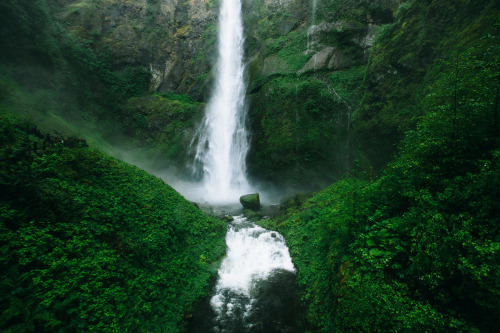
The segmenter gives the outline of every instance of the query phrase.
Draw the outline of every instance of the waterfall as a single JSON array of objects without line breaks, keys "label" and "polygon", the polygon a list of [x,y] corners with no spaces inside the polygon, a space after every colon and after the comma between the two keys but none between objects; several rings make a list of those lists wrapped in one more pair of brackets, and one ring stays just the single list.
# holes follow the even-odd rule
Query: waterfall
[{"label": "waterfall", "polygon": [[289,331],[296,323],[298,311],[295,296],[295,269],[283,236],[276,232],[267,230],[252,223],[242,216],[235,216],[234,221],[229,224],[228,232],[226,236],[227,254],[222,262],[218,272],[218,280],[213,294],[206,305],[206,310],[195,314],[198,321],[191,326],[189,333],[200,332],[206,333],[259,332],[282,332]]},{"label": "waterfall", "polygon": [[311,36],[314,32],[316,26],[315,25],[316,18],[317,4],[317,0],[312,0],[312,7],[311,20],[310,25],[307,31],[307,46],[306,53],[314,53],[314,48],[318,45],[315,45],[319,42],[316,40],[311,40]]},{"label": "waterfall", "polygon": [[315,19],[317,4],[317,0],[312,0],[312,16],[311,25],[314,25],[315,23]]},{"label": "waterfall", "polygon": [[249,146],[249,137],[245,127],[246,112],[245,99],[245,89],[243,55],[243,46],[244,40],[241,13],[241,0],[222,0],[220,10],[218,40],[218,60],[216,66],[216,76],[214,89],[206,109],[205,118],[198,133],[196,146],[195,165],[201,172],[203,185],[202,196],[208,201],[215,203],[229,202],[237,200],[243,194],[248,194],[251,190],[246,175],[246,165],[245,160]]}]

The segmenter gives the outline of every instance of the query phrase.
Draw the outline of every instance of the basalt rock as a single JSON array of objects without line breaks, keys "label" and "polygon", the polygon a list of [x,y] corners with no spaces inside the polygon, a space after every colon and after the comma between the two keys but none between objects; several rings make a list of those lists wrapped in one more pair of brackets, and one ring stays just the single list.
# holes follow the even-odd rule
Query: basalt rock
[{"label": "basalt rock", "polygon": [[58,10],[54,17],[67,27],[67,31],[81,38],[94,41],[94,47],[99,50],[110,50],[112,54],[113,67],[117,69],[133,66],[139,66],[152,72],[151,90],[160,92],[175,91],[179,93],[189,93],[201,99],[205,91],[204,86],[210,83],[206,79],[211,70],[216,41],[216,29],[218,14],[218,5],[201,0],[182,2],[177,0],[135,1],[112,0],[94,1],[72,0],[49,0]]},{"label": "basalt rock", "polygon": [[258,192],[253,194],[250,194],[244,195],[240,197],[240,202],[245,209],[250,209],[248,210],[256,211],[260,210],[260,200]]}]

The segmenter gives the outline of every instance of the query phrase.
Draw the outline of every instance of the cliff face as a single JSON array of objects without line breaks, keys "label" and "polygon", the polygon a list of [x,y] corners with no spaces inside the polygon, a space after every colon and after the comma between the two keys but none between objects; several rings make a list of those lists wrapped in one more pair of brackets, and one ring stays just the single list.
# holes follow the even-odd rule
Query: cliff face
[{"label": "cliff face", "polygon": [[[349,172],[357,161],[366,171],[371,165],[377,173],[393,156],[395,148],[405,131],[412,128],[422,109],[420,101],[433,77],[426,75],[437,59],[478,38],[471,28],[487,6],[497,10],[490,0],[467,1],[431,0],[424,3],[412,0],[346,0],[242,0],[246,38],[245,45],[248,74],[249,129],[252,134],[251,150],[247,159],[248,169],[252,176],[283,184],[323,186]],[[191,0],[186,2],[174,0],[46,0],[19,5],[16,0],[7,0],[0,5],[0,24],[1,42],[9,41],[0,51],[0,57],[8,48],[12,59],[24,51],[25,59],[55,71],[53,78],[45,81],[23,66],[7,74],[21,85],[25,81],[36,81],[36,105],[49,105],[41,111],[64,116],[90,114],[82,123],[90,119],[109,133],[109,124],[102,125],[102,119],[125,125],[127,134],[135,140],[155,146],[173,147],[168,155],[184,163],[189,159],[186,145],[195,128],[196,119],[202,115],[203,105],[192,105],[208,100],[212,77],[211,72],[215,59],[219,0]],[[155,122],[159,116],[166,118],[180,120],[164,134]],[[192,98],[180,108],[157,106],[178,104],[172,94],[188,94]],[[58,103],[44,103],[56,100],[45,93],[61,90]],[[41,37],[35,33],[41,28],[47,30]],[[74,100],[70,99],[64,89],[71,90]],[[148,93],[154,95],[136,99],[130,99]]]},{"label": "cliff face", "polygon": [[[353,146],[350,120],[362,97],[362,82],[378,26],[392,22],[393,12],[400,3],[395,0],[380,1],[375,5],[365,0],[353,0],[341,2],[334,0],[312,2],[304,0],[242,0],[246,40],[245,44],[248,67],[249,101],[249,126],[253,134],[250,154],[248,158],[249,170],[253,176],[284,184],[304,185],[313,183],[315,187],[325,185],[350,170],[353,159],[363,159],[364,155]],[[56,20],[70,33],[90,42],[93,49],[99,52],[109,52],[113,70],[122,71],[128,67],[140,67],[151,72],[150,92],[187,94],[199,101],[206,101],[210,92],[212,67],[215,62],[219,1],[192,0],[185,2],[174,0],[103,0],[99,1],[49,0]],[[131,118],[144,118],[148,115],[137,114]]]},{"label": "cliff face", "polygon": [[319,187],[350,171],[354,159],[363,159],[364,155],[356,149],[350,127],[351,115],[359,106],[363,93],[362,84],[377,28],[393,21],[393,11],[398,7],[399,1],[381,1],[374,5],[366,1],[305,1],[252,1],[246,10],[247,52],[249,60],[250,94],[250,125],[253,135],[252,148],[248,159],[250,172],[259,177],[283,184]]},{"label": "cliff face", "polygon": [[176,0],[140,0],[136,1],[124,0],[85,1],[79,0],[52,0],[56,12],[55,17],[68,31],[82,38],[93,41],[96,49],[100,50],[109,49],[112,55],[114,68],[140,65],[152,73],[150,89],[158,92],[174,91],[180,93],[188,93],[193,96],[201,98],[204,93],[203,88],[206,83],[214,55],[213,51],[216,38],[217,13],[218,9],[217,1],[201,0],[180,1]]}]

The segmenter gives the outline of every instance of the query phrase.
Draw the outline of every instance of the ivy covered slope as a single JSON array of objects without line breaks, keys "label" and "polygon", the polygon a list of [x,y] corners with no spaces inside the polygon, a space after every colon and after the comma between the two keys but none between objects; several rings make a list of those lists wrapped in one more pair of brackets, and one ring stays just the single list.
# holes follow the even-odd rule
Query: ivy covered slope
[{"label": "ivy covered slope", "polygon": [[499,332],[498,315],[500,300],[500,128],[499,109],[500,45],[498,41],[498,8],[488,7],[456,37],[464,41],[455,51],[444,54],[430,66],[426,78],[427,87],[421,87],[422,97],[415,106],[422,116],[415,119],[416,127],[406,132],[397,155],[379,179],[375,179],[368,171],[353,170],[350,177],[336,183],[313,196],[301,207],[290,208],[286,215],[267,223],[285,235],[294,262],[298,269],[298,280],[302,293],[302,299],[308,308],[308,321],[321,332],[440,332],[447,331],[470,332]]},{"label": "ivy covered slope", "polygon": [[66,140],[64,144],[38,131],[32,124],[9,115],[3,109],[0,118],[0,282],[0,327],[3,332],[46,331],[121,331],[179,332],[184,318],[192,310],[194,303],[209,292],[209,281],[216,272],[216,262],[225,251],[224,237],[226,229],[224,223],[205,215],[162,181],[137,168],[109,157],[91,148],[86,147],[78,140]]}]

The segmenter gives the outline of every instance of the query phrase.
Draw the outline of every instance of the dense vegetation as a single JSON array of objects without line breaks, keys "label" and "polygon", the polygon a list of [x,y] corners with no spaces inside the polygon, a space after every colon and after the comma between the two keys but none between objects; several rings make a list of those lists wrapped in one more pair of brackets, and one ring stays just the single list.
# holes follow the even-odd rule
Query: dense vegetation
[{"label": "dense vegetation", "polygon": [[104,155],[74,139],[64,139],[65,143],[39,132],[33,125],[8,115],[2,110],[0,125],[0,160],[1,272],[0,297],[2,306],[0,320],[1,330],[9,332],[40,331],[152,331],[171,332],[178,331],[184,318],[199,299],[209,291],[209,280],[217,272],[216,262],[224,252],[225,225],[221,221],[208,217],[163,182],[139,169]]},{"label": "dense vegetation", "polygon": [[[308,321],[324,332],[363,331],[377,332],[400,331],[446,331],[495,332],[499,330],[498,311],[500,304],[500,260],[498,254],[500,247],[500,151],[498,115],[500,62],[498,36],[483,31],[485,22],[478,19],[462,35],[475,35],[475,39],[435,61],[426,77],[425,93],[415,106],[423,116],[415,120],[418,126],[406,132],[397,156],[379,179],[374,179],[368,170],[353,169],[350,177],[336,183],[312,197],[303,205],[290,208],[286,215],[268,223],[286,236],[293,259],[298,268],[304,303],[308,306]],[[489,12],[485,10],[483,19],[489,22]]]},{"label": "dense vegetation", "polygon": [[[499,64],[500,6],[495,0],[344,0],[318,0],[313,14],[310,1],[253,1],[242,3],[247,31],[246,52],[249,62],[249,123],[253,138],[247,166],[253,176],[281,185],[318,187],[342,178],[304,203],[305,196],[297,195],[285,215],[262,223],[285,234],[295,263],[308,323],[321,332],[370,331],[442,331],[499,332],[500,284],[500,219]],[[200,17],[189,16],[197,2],[183,2],[171,9],[162,1],[1,0],[0,11],[0,328],[7,331],[178,331],[197,300],[207,293],[208,282],[215,272],[217,260],[224,251],[224,224],[204,215],[160,180],[67,136],[82,135],[93,146],[136,161],[183,170],[189,154],[187,149],[204,105],[198,101],[208,91],[217,27],[210,17],[218,3],[210,0],[194,10]],[[161,75],[150,65],[153,60],[166,63],[172,55],[178,56],[159,87],[151,84]],[[110,8],[117,8],[116,22],[109,24]]]},{"label": "dense vegetation", "polygon": [[[444,60],[461,67],[468,60],[456,58],[467,53],[470,45],[476,43],[476,48],[481,49],[481,40],[485,38],[497,38],[499,29],[497,15],[500,10],[497,1],[481,0],[476,1],[462,0],[458,1],[438,0],[424,2],[411,0],[403,3],[395,13],[394,22],[382,25],[378,29],[375,43],[372,49],[363,85],[363,99],[360,106],[353,115],[352,127],[356,137],[356,146],[377,170],[393,158],[395,149],[407,130],[414,129],[416,120],[426,111],[420,103],[429,92],[428,88],[436,79],[435,75],[428,73],[438,71],[434,66],[437,59]],[[443,79],[452,83],[452,69],[448,68],[449,76]],[[461,76],[460,69],[456,68],[456,75]],[[496,43],[490,39],[489,44]],[[482,58],[489,61],[494,60]]]}]

